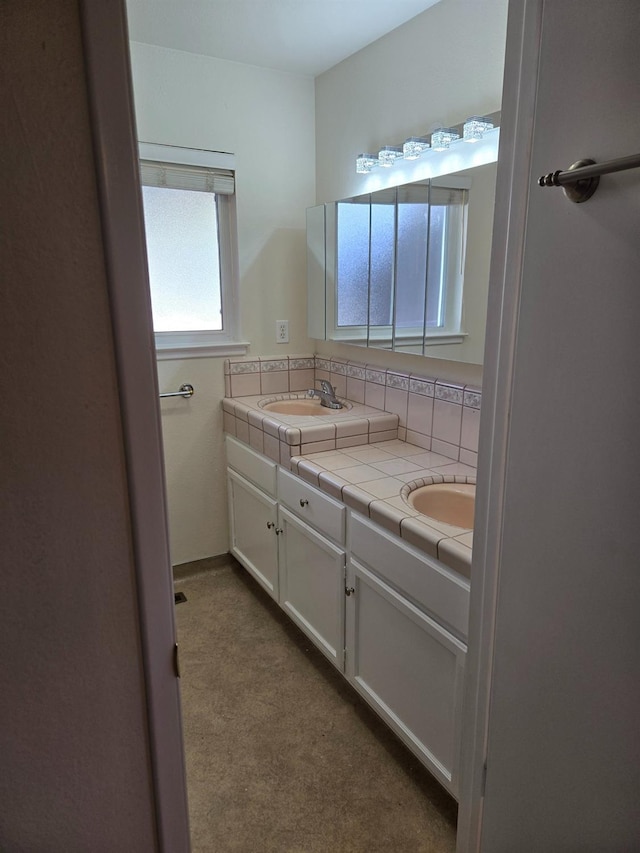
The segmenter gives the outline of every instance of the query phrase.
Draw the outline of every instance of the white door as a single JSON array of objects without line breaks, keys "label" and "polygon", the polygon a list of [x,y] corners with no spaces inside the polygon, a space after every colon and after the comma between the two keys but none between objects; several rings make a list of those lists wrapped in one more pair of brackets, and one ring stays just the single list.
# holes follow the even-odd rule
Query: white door
[{"label": "white door", "polygon": [[[640,391],[640,170],[604,176],[594,197],[579,205],[566,200],[561,189],[537,187],[536,178],[587,157],[602,162],[640,151],[640,4],[635,0],[532,0],[512,3],[508,39],[501,176],[504,182],[513,166],[511,195],[502,186],[496,216],[502,232],[495,238],[491,305],[503,313],[491,319],[485,374],[479,480],[491,484],[479,498],[479,516],[474,547],[470,648],[477,681],[469,681],[469,707],[476,701],[475,743],[465,740],[477,760],[469,764],[475,785],[461,812],[460,851],[616,851],[640,849],[637,801],[640,788]],[[486,792],[481,804],[478,766],[486,754]],[[483,705],[481,683],[483,672],[490,687]],[[524,29],[517,27],[524,9]]]},{"label": "white door", "polygon": [[[144,235],[138,173],[139,169],[129,64],[125,0],[107,3],[79,3],[78,8],[82,21],[82,39],[100,211],[104,241],[104,255],[122,425],[126,457],[117,464],[126,464],[136,568],[136,594],[140,617],[140,644],[144,665],[144,688],[147,696],[149,761],[152,769],[158,850],[164,853],[187,853],[190,849],[179,686],[176,669],[173,581],[169,550],[156,370]],[[131,790],[131,803],[143,791]]]}]

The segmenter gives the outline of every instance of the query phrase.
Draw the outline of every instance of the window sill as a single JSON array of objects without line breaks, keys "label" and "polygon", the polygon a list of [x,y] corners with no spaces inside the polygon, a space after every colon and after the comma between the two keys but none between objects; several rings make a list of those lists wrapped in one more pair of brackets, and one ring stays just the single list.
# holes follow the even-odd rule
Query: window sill
[{"label": "window sill", "polygon": [[156,356],[157,360],[165,360],[237,356],[246,355],[250,344],[244,341],[238,341],[217,337],[215,333],[203,331],[196,331],[192,332],[155,332]]}]

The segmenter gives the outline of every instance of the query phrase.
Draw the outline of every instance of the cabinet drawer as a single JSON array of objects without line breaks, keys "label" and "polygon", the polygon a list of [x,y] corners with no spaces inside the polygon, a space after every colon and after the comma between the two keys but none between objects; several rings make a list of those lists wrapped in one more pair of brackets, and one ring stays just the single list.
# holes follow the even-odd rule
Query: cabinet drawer
[{"label": "cabinet drawer", "polygon": [[305,521],[340,544],[344,544],[345,538],[345,524],[346,508],[340,503],[331,498],[284,469],[280,468],[278,472],[278,498],[281,503]]},{"label": "cabinet drawer", "polygon": [[470,586],[468,581],[434,559],[422,554],[391,534],[379,528],[358,514],[350,514],[350,545],[352,554],[385,580],[445,626],[456,636],[466,640],[468,632],[469,598]]},{"label": "cabinet drawer", "polygon": [[271,496],[276,496],[276,463],[266,458],[249,447],[230,436],[226,436],[225,439],[228,465],[241,474]]}]

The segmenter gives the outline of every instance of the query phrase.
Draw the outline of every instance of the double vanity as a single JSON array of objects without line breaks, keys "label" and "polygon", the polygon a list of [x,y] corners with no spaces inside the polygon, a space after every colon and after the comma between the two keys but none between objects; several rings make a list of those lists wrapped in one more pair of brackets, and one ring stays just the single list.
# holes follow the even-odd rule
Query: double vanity
[{"label": "double vanity", "polygon": [[397,439],[398,416],[348,400],[342,409],[331,409],[302,393],[224,398],[231,552],[454,797],[458,797],[461,705],[467,639],[475,469]]}]

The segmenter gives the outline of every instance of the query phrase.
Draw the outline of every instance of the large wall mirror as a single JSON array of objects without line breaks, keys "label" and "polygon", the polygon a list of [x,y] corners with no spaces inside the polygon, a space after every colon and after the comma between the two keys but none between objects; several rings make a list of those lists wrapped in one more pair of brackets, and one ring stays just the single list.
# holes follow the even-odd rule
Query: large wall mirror
[{"label": "large wall mirror", "polygon": [[495,162],[451,174],[384,189],[311,208],[307,213],[308,324],[310,337],[481,364],[483,359],[496,172]]}]

